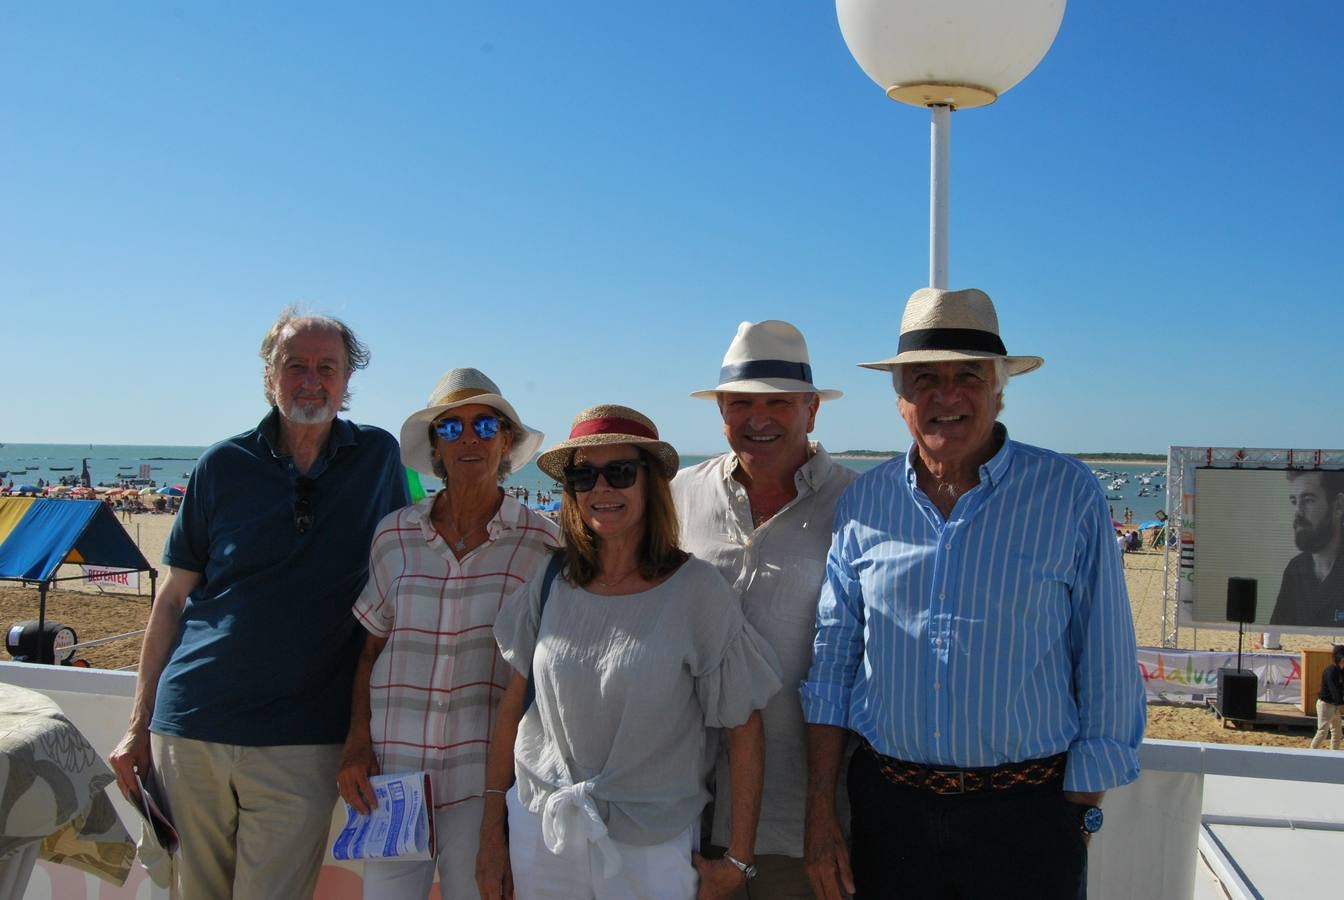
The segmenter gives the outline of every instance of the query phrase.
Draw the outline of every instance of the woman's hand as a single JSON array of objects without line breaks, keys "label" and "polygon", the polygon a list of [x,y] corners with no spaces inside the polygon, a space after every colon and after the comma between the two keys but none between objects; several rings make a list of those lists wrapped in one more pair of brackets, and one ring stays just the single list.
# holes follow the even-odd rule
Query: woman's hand
[{"label": "woman's hand", "polygon": [[356,729],[352,728],[344,747],[336,785],[343,800],[361,815],[368,815],[377,805],[376,797],[368,778],[381,772],[372,747],[371,739],[367,733],[357,733]]},{"label": "woman's hand", "polygon": [[475,876],[481,900],[513,900],[514,895],[512,875],[506,836],[502,818],[496,823],[488,812],[482,824],[475,870]]}]

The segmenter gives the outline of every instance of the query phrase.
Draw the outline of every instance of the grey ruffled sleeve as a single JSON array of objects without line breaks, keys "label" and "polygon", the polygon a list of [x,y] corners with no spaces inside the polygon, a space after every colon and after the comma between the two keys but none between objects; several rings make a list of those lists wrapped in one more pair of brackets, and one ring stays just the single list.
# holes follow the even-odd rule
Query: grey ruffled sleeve
[{"label": "grey ruffled sleeve", "polygon": [[738,599],[735,593],[731,597],[733,615],[728,618],[733,624],[718,664],[695,677],[695,690],[704,711],[704,724],[709,727],[735,727],[744,724],[754,710],[763,708],[767,702],[782,687],[781,668],[774,650],[742,616]]},{"label": "grey ruffled sleeve", "polygon": [[546,555],[535,572],[523,583],[506,596],[497,615],[493,630],[494,637],[504,659],[520,674],[526,677],[530,675],[539,626],[540,586],[550,556]]}]

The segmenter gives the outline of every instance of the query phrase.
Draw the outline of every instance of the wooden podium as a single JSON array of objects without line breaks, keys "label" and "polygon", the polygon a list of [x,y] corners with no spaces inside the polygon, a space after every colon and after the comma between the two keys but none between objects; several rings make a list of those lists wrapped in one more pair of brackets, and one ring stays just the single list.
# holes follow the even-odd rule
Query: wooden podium
[{"label": "wooden podium", "polygon": [[1333,664],[1333,649],[1320,650],[1314,649],[1301,650],[1302,681],[1301,686],[1301,707],[1304,713],[1310,716],[1316,716],[1316,701],[1319,694],[1323,669]]}]

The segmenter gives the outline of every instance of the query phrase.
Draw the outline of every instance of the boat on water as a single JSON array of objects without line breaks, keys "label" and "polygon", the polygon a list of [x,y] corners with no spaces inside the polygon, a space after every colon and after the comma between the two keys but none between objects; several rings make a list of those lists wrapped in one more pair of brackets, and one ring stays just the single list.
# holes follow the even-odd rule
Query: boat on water
[{"label": "boat on water", "polygon": [[53,466],[48,468],[51,471],[73,471],[75,467],[69,466],[61,467]]}]

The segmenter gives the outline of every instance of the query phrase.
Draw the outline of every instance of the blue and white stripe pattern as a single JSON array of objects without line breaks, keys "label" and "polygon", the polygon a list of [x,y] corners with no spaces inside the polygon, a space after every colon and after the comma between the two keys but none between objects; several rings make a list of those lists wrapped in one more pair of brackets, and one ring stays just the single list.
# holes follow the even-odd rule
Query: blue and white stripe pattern
[{"label": "blue and white stripe pattern", "polygon": [[813,666],[801,690],[805,721],[851,728],[884,754],[908,761],[968,768],[992,766],[1069,752],[1065,790],[1101,791],[1136,779],[1146,711],[1128,597],[1108,509],[1095,477],[1080,461],[1006,439],[1001,448],[980,470],[980,484],[960,498],[947,521],[917,485],[910,455],[899,457],[862,475],[839,500],[819,607]]}]

